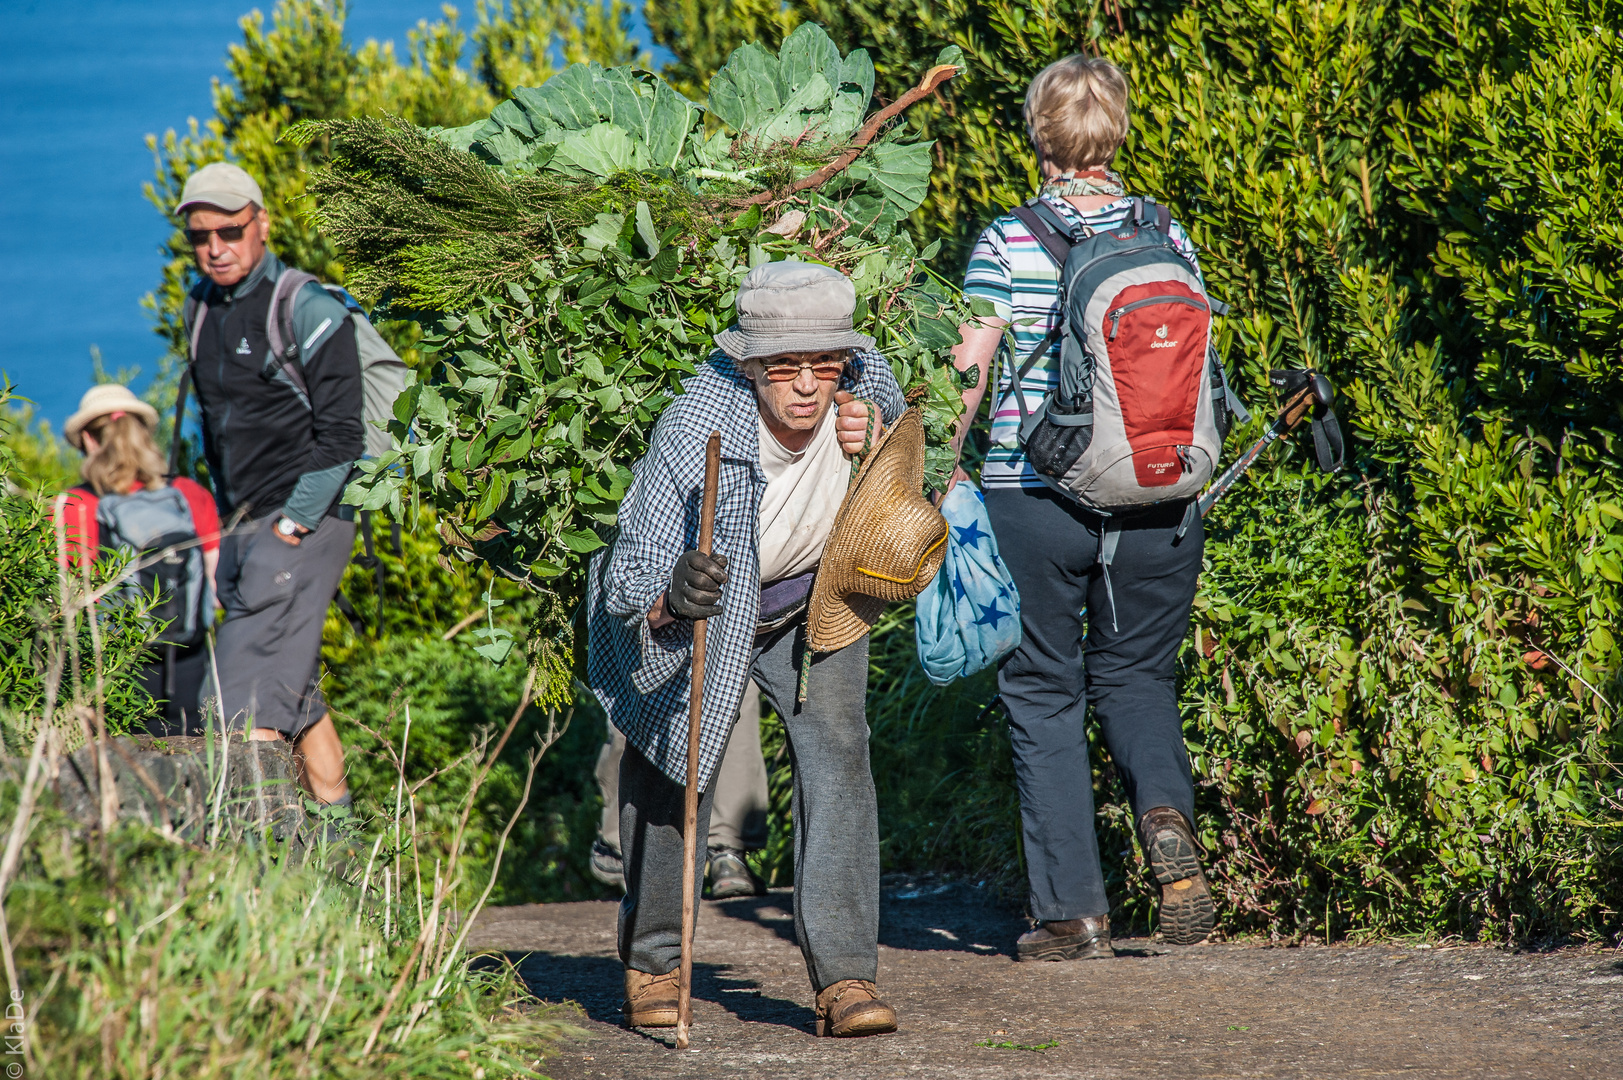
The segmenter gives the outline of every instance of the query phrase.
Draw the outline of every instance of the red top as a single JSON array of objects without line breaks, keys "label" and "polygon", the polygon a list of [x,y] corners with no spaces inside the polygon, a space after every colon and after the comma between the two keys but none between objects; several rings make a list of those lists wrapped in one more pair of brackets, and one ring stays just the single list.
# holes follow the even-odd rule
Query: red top
[{"label": "red top", "polygon": [[[80,565],[93,563],[99,550],[99,528],[97,520],[98,496],[87,489],[75,488],[67,492],[64,508],[66,540],[69,551]],[[170,485],[180,492],[187,502],[196,531],[203,541],[201,546],[204,552],[218,550],[220,524],[214,499],[205,488],[191,479],[182,477],[171,481]]]}]

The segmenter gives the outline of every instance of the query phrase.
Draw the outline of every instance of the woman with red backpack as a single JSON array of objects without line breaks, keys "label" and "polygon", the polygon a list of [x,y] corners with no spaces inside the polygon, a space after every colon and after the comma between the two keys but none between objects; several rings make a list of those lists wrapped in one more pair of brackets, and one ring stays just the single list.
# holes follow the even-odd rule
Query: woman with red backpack
[{"label": "woman with red backpack", "polygon": [[162,716],[147,725],[153,735],[202,734],[198,700],[207,665],[206,633],[214,617],[214,575],[219,556],[220,523],[212,495],[193,479],[166,476],[166,464],[151,435],[159,419],[156,410],[122,385],[103,384],[89,390],[63,428],[67,440],[86,455],[80,471],[83,483],[70,489],[58,501],[74,570],[104,557],[123,556],[129,560],[124,580],[112,598],[150,603],[149,614],[155,625],[152,656],[141,668],[141,685],[161,706]]}]

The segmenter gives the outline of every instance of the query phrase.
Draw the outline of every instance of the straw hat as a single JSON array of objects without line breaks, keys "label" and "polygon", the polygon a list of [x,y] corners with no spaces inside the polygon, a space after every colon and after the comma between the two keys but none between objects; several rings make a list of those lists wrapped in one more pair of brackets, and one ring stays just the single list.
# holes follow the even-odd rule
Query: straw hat
[{"label": "straw hat", "polygon": [[145,423],[149,430],[156,427],[158,420],[156,409],[136,396],[127,387],[116,384],[102,384],[93,387],[82,396],[78,411],[70,416],[64,426],[64,435],[68,442],[80,450],[84,449],[82,435],[85,427],[98,418],[116,412],[121,412],[135,415]]},{"label": "straw hat", "polygon": [[808,637],[813,651],[835,651],[858,641],[878,618],[887,603],[912,599],[925,589],[945,560],[948,523],[923,495],[924,431],[918,408],[908,409],[870,452],[844,498],[823,553],[809,602]]}]

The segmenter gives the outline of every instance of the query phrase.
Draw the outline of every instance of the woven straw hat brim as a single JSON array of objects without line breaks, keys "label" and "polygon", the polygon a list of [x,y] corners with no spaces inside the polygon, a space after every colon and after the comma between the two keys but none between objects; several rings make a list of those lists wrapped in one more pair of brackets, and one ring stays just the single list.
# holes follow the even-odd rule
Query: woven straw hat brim
[{"label": "woven straw hat brim", "polygon": [[808,639],[813,651],[830,652],[847,647],[865,635],[888,603],[909,600],[925,590],[946,557],[947,522],[923,495],[924,433],[918,409],[908,409],[872,450],[846,493],[823,553],[808,606]]}]

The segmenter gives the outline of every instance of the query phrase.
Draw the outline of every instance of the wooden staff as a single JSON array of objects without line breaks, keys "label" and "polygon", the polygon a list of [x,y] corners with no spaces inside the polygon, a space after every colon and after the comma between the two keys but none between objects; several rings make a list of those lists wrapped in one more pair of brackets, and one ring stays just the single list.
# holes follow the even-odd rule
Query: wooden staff
[{"label": "wooden staff", "polygon": [[[699,619],[694,621],[684,824],[683,896],[676,1049],[688,1049],[691,1021],[691,989],[696,898],[697,824],[699,793],[698,778],[707,620]],[[719,475],[720,433],[712,431],[707,444],[704,486],[698,550],[705,555],[711,554]]]}]

